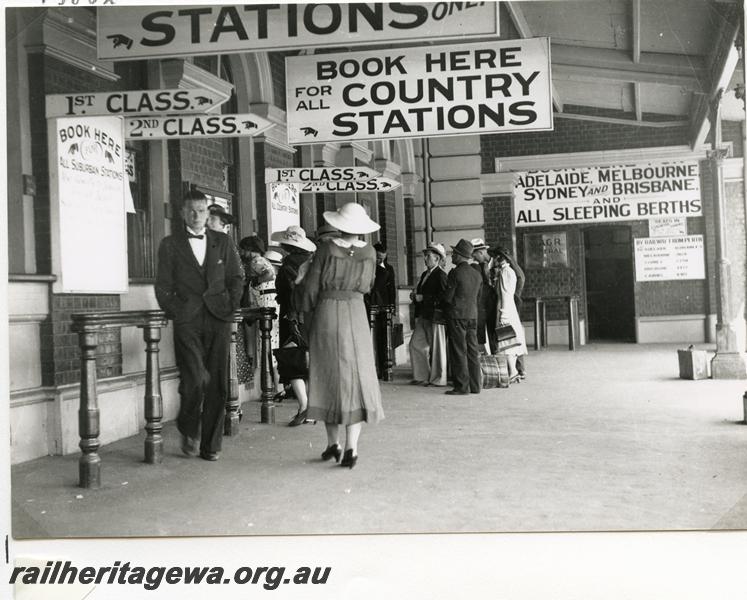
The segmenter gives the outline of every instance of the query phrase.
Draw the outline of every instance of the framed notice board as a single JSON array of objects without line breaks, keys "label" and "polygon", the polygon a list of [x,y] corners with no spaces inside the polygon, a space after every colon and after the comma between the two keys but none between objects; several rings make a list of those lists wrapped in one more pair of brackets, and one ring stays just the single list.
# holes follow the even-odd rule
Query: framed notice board
[{"label": "framed notice board", "polygon": [[128,289],[127,233],[125,199],[125,186],[129,185],[125,167],[125,151],[123,121],[121,117],[77,117],[49,119],[48,138],[50,170],[51,218],[53,273],[58,277],[52,289],[56,293],[125,293]]},{"label": "framed notice board", "polygon": [[566,232],[543,233],[525,233],[523,237],[524,243],[524,256],[525,268],[543,268],[564,267],[568,266],[567,238]]}]

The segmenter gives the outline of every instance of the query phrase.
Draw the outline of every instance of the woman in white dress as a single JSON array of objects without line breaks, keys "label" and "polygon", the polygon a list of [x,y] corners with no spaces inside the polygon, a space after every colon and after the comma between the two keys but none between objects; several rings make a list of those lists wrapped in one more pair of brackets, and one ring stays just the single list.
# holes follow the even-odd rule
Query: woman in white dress
[{"label": "woman in white dress", "polygon": [[498,342],[498,351],[506,354],[508,359],[509,381],[514,382],[519,380],[519,375],[516,366],[517,357],[528,353],[526,345],[524,331],[514,298],[517,280],[516,274],[510,265],[509,259],[503,253],[499,253],[494,257],[491,272],[491,281],[497,295],[497,316],[496,321],[499,326],[511,325],[516,333],[516,338],[503,342]]}]

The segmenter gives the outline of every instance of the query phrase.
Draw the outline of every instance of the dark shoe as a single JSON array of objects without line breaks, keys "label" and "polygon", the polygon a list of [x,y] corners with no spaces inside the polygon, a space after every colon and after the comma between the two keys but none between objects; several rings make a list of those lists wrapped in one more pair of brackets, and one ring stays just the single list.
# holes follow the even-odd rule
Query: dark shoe
[{"label": "dark shoe", "polygon": [[200,458],[201,458],[208,461],[217,461],[219,458],[220,454],[217,452],[206,452],[202,451],[201,453],[200,451]]},{"label": "dark shoe", "polygon": [[186,435],[182,435],[181,440],[181,449],[184,454],[189,457],[194,457],[198,455],[198,441]]},{"label": "dark shoe", "polygon": [[425,382],[413,379],[409,383],[409,385],[423,385]]},{"label": "dark shoe", "polygon": [[524,380],[526,379],[526,374],[522,372],[518,374],[518,379],[523,381]]},{"label": "dark shoe", "polygon": [[480,394],[481,392],[481,390],[474,391],[470,390],[470,393],[473,394]]},{"label": "dark shoe", "polygon": [[345,451],[344,455],[340,464],[341,467],[347,467],[351,469],[354,467],[358,459],[358,455],[353,456],[353,452],[351,448],[350,450]]},{"label": "dark shoe", "polygon": [[514,383],[519,383],[521,380],[521,376],[517,374],[518,375],[511,376],[509,379],[509,384]]},{"label": "dark shoe", "polygon": [[335,458],[335,461],[339,463],[342,453],[342,451],[339,444],[329,445],[321,455],[321,460],[326,461],[332,458]]},{"label": "dark shoe", "polygon": [[281,403],[287,398],[287,394],[285,390],[278,392],[273,396],[273,402],[277,403]]},{"label": "dark shoe", "polygon": [[446,395],[467,395],[470,393],[466,391],[461,391],[454,389],[445,392]]},{"label": "dark shoe", "polygon": [[306,421],[307,414],[307,410],[299,411],[293,418],[289,423],[288,426],[293,427],[298,426],[302,424]]}]

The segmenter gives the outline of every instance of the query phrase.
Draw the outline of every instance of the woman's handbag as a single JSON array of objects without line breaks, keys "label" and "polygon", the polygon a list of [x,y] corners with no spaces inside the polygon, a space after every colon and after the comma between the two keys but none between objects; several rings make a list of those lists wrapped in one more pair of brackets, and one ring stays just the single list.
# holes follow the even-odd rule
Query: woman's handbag
[{"label": "woman's handbag", "polygon": [[307,379],[309,375],[309,358],[308,345],[301,334],[295,321],[291,321],[291,334],[283,346],[272,351],[277,361],[279,378],[282,383],[287,383],[294,379]]},{"label": "woman's handbag", "polygon": [[392,326],[392,347],[397,348],[404,344],[403,323],[394,323]]},{"label": "woman's handbag", "polygon": [[500,325],[495,329],[497,344],[497,349],[501,351],[521,345],[517,338],[516,332],[511,324],[507,324],[505,325]]}]

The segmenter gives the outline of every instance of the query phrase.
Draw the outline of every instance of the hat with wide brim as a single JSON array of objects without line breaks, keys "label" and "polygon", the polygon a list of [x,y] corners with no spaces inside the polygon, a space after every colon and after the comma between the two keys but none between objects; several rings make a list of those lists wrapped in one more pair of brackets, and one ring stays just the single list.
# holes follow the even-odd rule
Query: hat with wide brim
[{"label": "hat with wide brim", "polygon": [[504,257],[508,259],[510,256],[510,252],[507,248],[500,246],[494,246],[489,248],[488,253],[490,256],[495,258],[499,257]]},{"label": "hat with wide brim", "polygon": [[236,220],[235,216],[227,212],[224,207],[218,204],[212,204],[208,206],[209,214],[214,216],[218,216],[221,220],[223,222],[227,224],[233,224]]},{"label": "hat with wide brim", "polygon": [[368,216],[363,206],[354,202],[350,202],[345,204],[336,211],[326,211],[322,214],[326,222],[341,232],[358,235],[372,233],[379,230],[380,226]]},{"label": "hat with wide brim", "polygon": [[446,252],[444,247],[441,243],[432,242],[421,252],[425,253],[428,252],[432,252],[438,254],[442,258],[446,259]]},{"label": "hat with wide brim", "polygon": [[456,246],[452,246],[452,253],[457,254],[465,258],[472,258],[472,254],[474,250],[472,244],[468,241],[464,239],[460,239]]},{"label": "hat with wide brim", "polygon": [[312,241],[307,238],[305,231],[301,226],[290,226],[284,231],[276,232],[271,235],[271,240],[274,242],[295,247],[300,248],[309,252],[313,252],[316,250],[316,246]]}]

